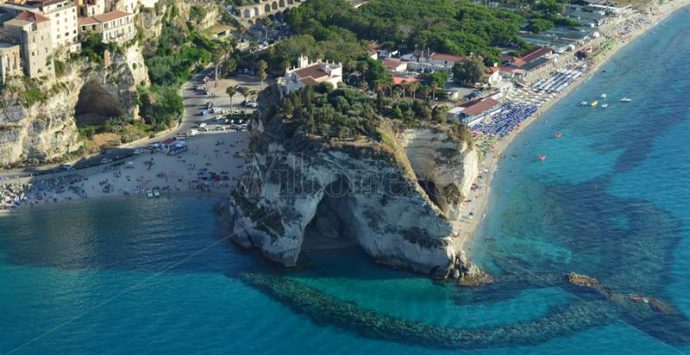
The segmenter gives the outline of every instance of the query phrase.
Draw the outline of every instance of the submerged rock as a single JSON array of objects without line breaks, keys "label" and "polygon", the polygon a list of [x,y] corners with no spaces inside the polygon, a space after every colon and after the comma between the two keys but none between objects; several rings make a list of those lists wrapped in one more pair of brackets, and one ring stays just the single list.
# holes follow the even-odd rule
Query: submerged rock
[{"label": "submerged rock", "polygon": [[572,285],[583,287],[592,288],[599,288],[602,286],[599,280],[595,278],[586,275],[580,274],[573,272],[568,272],[566,276],[567,281]]}]

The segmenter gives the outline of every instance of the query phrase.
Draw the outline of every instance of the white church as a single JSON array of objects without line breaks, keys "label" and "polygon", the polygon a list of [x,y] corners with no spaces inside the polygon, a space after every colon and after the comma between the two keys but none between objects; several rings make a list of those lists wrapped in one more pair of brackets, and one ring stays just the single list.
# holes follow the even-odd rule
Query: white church
[{"label": "white church", "polygon": [[325,82],[330,83],[335,87],[342,82],[342,63],[331,63],[318,60],[314,62],[310,62],[308,57],[302,55],[299,57],[298,66],[287,70],[285,76],[279,81],[284,94],[288,94],[303,87],[317,85]]}]

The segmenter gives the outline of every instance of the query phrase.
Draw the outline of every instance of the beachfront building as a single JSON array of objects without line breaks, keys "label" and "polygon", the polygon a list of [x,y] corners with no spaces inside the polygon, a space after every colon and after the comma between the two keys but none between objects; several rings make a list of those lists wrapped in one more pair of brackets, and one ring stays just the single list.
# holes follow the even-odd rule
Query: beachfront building
[{"label": "beachfront building", "polygon": [[128,41],[134,38],[136,34],[136,29],[134,25],[134,14],[117,10],[89,17],[83,17],[79,19],[79,25],[80,33],[96,32],[102,34],[102,39],[103,43],[116,43],[120,44]]},{"label": "beachfront building", "polygon": [[[509,72],[508,68],[520,69],[523,72],[529,72],[540,68],[548,64],[553,59],[554,50],[548,47],[536,47],[521,57],[514,57],[506,55],[502,55],[503,66],[503,72]],[[515,74],[514,70],[511,74]]]},{"label": "beachfront building", "polygon": [[462,105],[449,110],[448,115],[449,119],[458,119],[470,127],[471,127],[491,117],[500,111],[501,107],[501,103],[493,98],[488,97],[471,101]]},{"label": "beachfront building", "polygon": [[52,40],[50,19],[38,13],[23,11],[13,18],[3,23],[3,37],[11,41],[10,43],[19,45],[20,51],[21,64],[25,74],[31,78],[54,75],[53,62]]},{"label": "beachfront building", "polygon": [[343,78],[342,63],[331,63],[318,60],[314,62],[310,62],[307,56],[300,56],[297,67],[288,69],[285,76],[278,81],[284,94],[288,94],[303,87],[317,85],[321,83],[329,83],[336,87],[341,83]]}]

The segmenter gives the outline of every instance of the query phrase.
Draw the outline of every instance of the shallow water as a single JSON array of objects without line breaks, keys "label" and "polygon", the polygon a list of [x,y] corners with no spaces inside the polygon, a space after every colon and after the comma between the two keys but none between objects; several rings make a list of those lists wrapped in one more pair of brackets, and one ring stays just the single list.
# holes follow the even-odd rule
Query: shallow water
[{"label": "shallow water", "polygon": [[[491,211],[471,252],[484,267],[501,278],[495,285],[479,289],[462,289],[446,284],[436,284],[427,278],[378,266],[357,250],[322,251],[305,254],[298,269],[286,274],[249,252],[239,251],[222,238],[227,234],[211,212],[212,200],[183,197],[170,200],[120,199],[71,202],[60,207],[29,210],[0,219],[0,354],[14,350],[18,353],[234,353],[238,354],[367,353],[537,353],[541,354],[644,353],[650,354],[689,353],[683,319],[641,318],[595,296],[576,292],[562,283],[563,272],[574,271],[597,277],[615,292],[647,294],[659,298],[686,315],[690,314],[690,149],[686,136],[690,131],[690,76],[684,74],[690,63],[690,12],[687,8],[659,26],[656,31],[623,49],[603,71],[555,106],[542,120],[533,124],[509,148],[500,168],[492,186]],[[494,348],[479,339],[454,349],[438,349],[415,337],[406,337],[401,325],[425,324],[441,330],[462,329],[471,334],[485,334],[485,329],[504,329],[516,325],[539,324],[538,328],[525,327],[519,342],[496,341]],[[292,295],[325,295],[324,300],[349,311],[339,319],[318,317],[294,298],[282,299],[243,280],[241,274],[249,272],[295,282]],[[357,316],[363,316],[402,335],[386,341],[371,329],[351,329]],[[608,110],[579,107],[577,103],[597,97],[605,91],[611,100]],[[573,304],[585,304],[581,312],[566,313]],[[589,326],[580,326],[597,315],[608,315]],[[625,95],[634,102],[622,105],[615,100]],[[541,154],[548,155],[543,163],[535,159]]]}]

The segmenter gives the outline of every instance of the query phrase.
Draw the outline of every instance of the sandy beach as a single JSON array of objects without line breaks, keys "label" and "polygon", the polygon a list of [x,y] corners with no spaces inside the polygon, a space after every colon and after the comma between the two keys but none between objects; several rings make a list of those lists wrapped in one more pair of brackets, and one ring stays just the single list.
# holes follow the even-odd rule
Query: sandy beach
[{"label": "sandy beach", "polygon": [[[453,240],[457,250],[468,251],[487,213],[487,207],[494,175],[506,149],[516,137],[520,135],[523,130],[539,119],[556,103],[594,75],[600,66],[604,64],[622,48],[636,38],[650,30],[678,9],[690,5],[689,1],[681,0],[676,0],[657,7],[647,14],[634,13],[605,26],[602,30],[602,37],[600,43],[607,39],[613,39],[613,45],[591,61],[583,75],[558,95],[547,101],[527,120],[507,136],[492,145],[480,163],[480,173],[477,184],[478,188],[468,197],[469,201],[465,207],[465,214],[470,214],[459,222],[456,227],[456,234],[460,237]],[[566,63],[560,66],[549,68],[550,72],[558,69],[571,67],[572,63]]]},{"label": "sandy beach", "polygon": [[0,177],[0,212],[54,205],[60,202],[78,199],[97,198],[108,196],[146,197],[148,191],[158,191],[161,197],[179,193],[218,194],[227,193],[244,169],[244,153],[248,140],[247,131],[201,135],[187,139],[188,150],[176,155],[170,155],[161,151],[145,149],[142,153],[127,159],[86,169],[76,170],[30,178],[12,178]]}]

